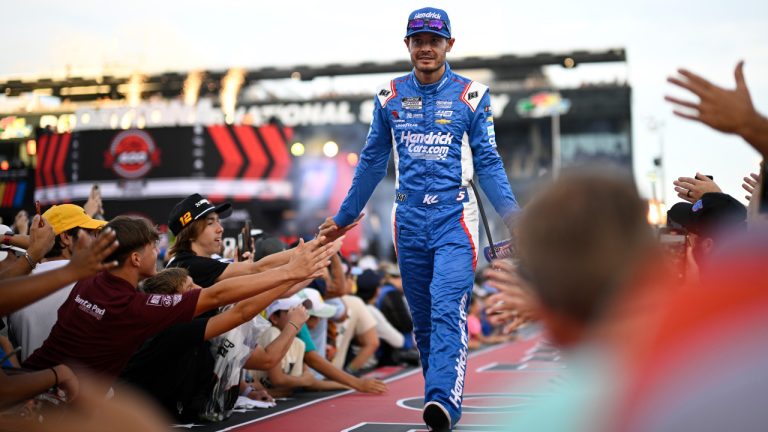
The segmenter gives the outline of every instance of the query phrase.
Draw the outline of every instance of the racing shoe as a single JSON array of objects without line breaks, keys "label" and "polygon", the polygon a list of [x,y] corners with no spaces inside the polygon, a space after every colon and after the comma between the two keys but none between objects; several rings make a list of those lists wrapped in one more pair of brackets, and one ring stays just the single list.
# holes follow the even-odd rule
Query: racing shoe
[{"label": "racing shoe", "polygon": [[446,432],[451,430],[451,423],[450,416],[446,409],[439,403],[434,401],[430,401],[424,406],[423,413],[423,419],[430,431],[441,432]]}]

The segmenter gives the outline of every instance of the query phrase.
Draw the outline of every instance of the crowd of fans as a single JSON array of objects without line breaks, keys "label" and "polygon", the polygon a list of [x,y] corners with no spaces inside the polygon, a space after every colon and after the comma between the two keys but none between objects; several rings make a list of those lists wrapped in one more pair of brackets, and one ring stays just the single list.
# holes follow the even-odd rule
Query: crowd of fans
[{"label": "crowd of fans", "polygon": [[[230,203],[215,206],[197,193],[179,202],[169,217],[169,228],[175,236],[168,263],[158,259],[158,232],[147,219],[118,216],[109,221],[96,219],[83,208],[72,204],[53,205],[20,231],[0,225],[3,236],[0,275],[8,282],[25,275],[48,275],[68,269],[85,259],[103,258],[98,272],[82,270],[80,277],[37,289],[40,293],[20,299],[4,298],[4,335],[0,337],[3,361],[15,390],[3,396],[2,406],[27,417],[48,397],[65,404],[75,400],[84,382],[94,386],[93,392],[111,395],[129,386],[140,390],[178,422],[226,419],[241,397],[269,404],[296,391],[353,389],[368,393],[385,393],[387,384],[364,376],[378,366],[416,366],[420,360],[414,342],[413,327],[397,265],[368,256],[352,263],[338,254],[343,238],[324,244],[324,237],[286,247],[278,237],[264,236],[254,239],[242,262],[221,257],[223,229],[219,220],[231,212]],[[471,347],[508,340],[511,333],[496,338],[478,299],[472,305]],[[102,206],[89,204],[87,208],[98,209]]]},{"label": "crowd of fans", "polygon": [[[286,245],[273,235],[256,238],[232,259],[223,258],[221,220],[231,213],[230,203],[215,205],[196,193],[177,203],[167,222],[175,238],[166,264],[158,260],[158,232],[148,220],[123,216],[101,221],[101,198],[93,195],[84,208],[71,204],[55,205],[31,219],[22,211],[11,226],[0,225],[0,312],[3,330],[0,340],[0,430],[96,430],[119,417],[118,430],[162,430],[166,422],[221,421],[246,399],[268,406],[292,392],[347,389],[376,394],[387,392],[387,384],[366,374],[379,366],[418,366],[413,326],[397,265],[368,255],[352,262],[339,254],[343,239],[313,238]],[[763,217],[762,169],[743,178],[750,210],[721,190],[711,178],[699,174],[674,181],[681,202],[669,208],[666,227],[650,227],[646,221],[646,206],[626,172],[594,167],[567,171],[528,202],[515,229],[515,259],[496,261],[478,271],[467,320],[470,349],[512,340],[517,330],[531,322],[541,322],[549,339],[563,350],[570,362],[568,383],[554,396],[542,399],[514,423],[532,430],[733,430],[735,426],[768,425],[759,403],[767,378],[764,327],[768,318]],[[763,155],[768,154],[768,120],[754,110],[739,63],[735,90],[725,90],[684,69],[669,81],[699,96],[699,103],[669,97],[679,115],[743,137]],[[731,368],[714,368],[728,361]],[[75,404],[89,409],[68,410]]]}]

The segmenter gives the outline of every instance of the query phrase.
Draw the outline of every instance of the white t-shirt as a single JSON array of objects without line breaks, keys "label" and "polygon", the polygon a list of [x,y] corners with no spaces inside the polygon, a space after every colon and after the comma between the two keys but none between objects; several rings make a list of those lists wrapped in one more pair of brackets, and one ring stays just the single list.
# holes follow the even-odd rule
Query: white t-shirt
[{"label": "white t-shirt", "polygon": [[338,333],[336,341],[336,346],[337,350],[332,362],[338,369],[343,369],[347,353],[353,337],[360,335],[373,328],[377,325],[376,321],[371,315],[366,307],[364,302],[359,297],[351,295],[344,295],[342,299],[346,307],[348,318],[338,325]]},{"label": "white t-shirt", "polygon": [[[73,283],[9,315],[8,322],[14,338],[21,348],[20,358],[23,363],[48,337],[58,317],[58,309],[68,297],[75,284]],[[52,270],[62,267],[69,263],[68,259],[40,262],[32,272],[33,275]]]},{"label": "white t-shirt", "polygon": [[380,339],[386,342],[391,346],[395,348],[402,348],[405,341],[404,335],[395,328],[386,318],[376,306],[368,304],[367,309],[376,321],[376,327],[377,333]]},{"label": "white t-shirt", "polygon": [[[281,369],[287,375],[299,377],[303,374],[303,360],[305,352],[305,345],[303,341],[296,336],[292,341],[288,351],[281,361]],[[282,331],[278,328],[273,326],[260,334],[258,343],[261,347],[266,347],[279,337]],[[269,379],[268,371],[264,370],[252,370],[251,372],[256,380],[260,382],[267,388],[273,387]]]}]

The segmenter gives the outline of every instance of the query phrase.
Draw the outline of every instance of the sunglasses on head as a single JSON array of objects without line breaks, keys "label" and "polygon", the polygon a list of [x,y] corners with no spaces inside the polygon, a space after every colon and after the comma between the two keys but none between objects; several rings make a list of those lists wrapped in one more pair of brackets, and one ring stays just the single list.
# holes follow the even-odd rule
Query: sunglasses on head
[{"label": "sunglasses on head", "polygon": [[429,20],[419,19],[413,19],[408,22],[408,29],[413,29],[417,30],[426,27],[430,29],[437,30],[441,30],[445,27],[447,27],[446,23],[442,20],[434,19]]}]

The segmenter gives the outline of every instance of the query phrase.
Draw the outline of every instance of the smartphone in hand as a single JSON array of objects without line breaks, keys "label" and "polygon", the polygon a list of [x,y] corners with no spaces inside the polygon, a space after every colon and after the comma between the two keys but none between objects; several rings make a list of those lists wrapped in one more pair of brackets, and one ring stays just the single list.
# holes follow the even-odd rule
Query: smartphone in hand
[{"label": "smartphone in hand", "polygon": [[[35,205],[36,215],[41,216],[41,211],[41,206],[39,201],[35,201]],[[44,224],[42,217],[40,217],[38,224],[39,224],[39,227],[42,227]]]},{"label": "smartphone in hand", "polygon": [[688,247],[687,235],[679,231],[673,230],[666,228],[662,228],[659,233],[659,241],[663,249],[666,254],[671,268],[674,273],[676,279],[681,283],[685,282],[687,259],[687,245]]},{"label": "smartphone in hand", "polygon": [[[250,219],[246,219],[245,223],[241,231],[238,235],[237,241],[238,257],[239,261],[248,260],[252,259],[253,255],[252,245],[251,228],[251,223]],[[245,252],[250,252],[246,259]]]}]

